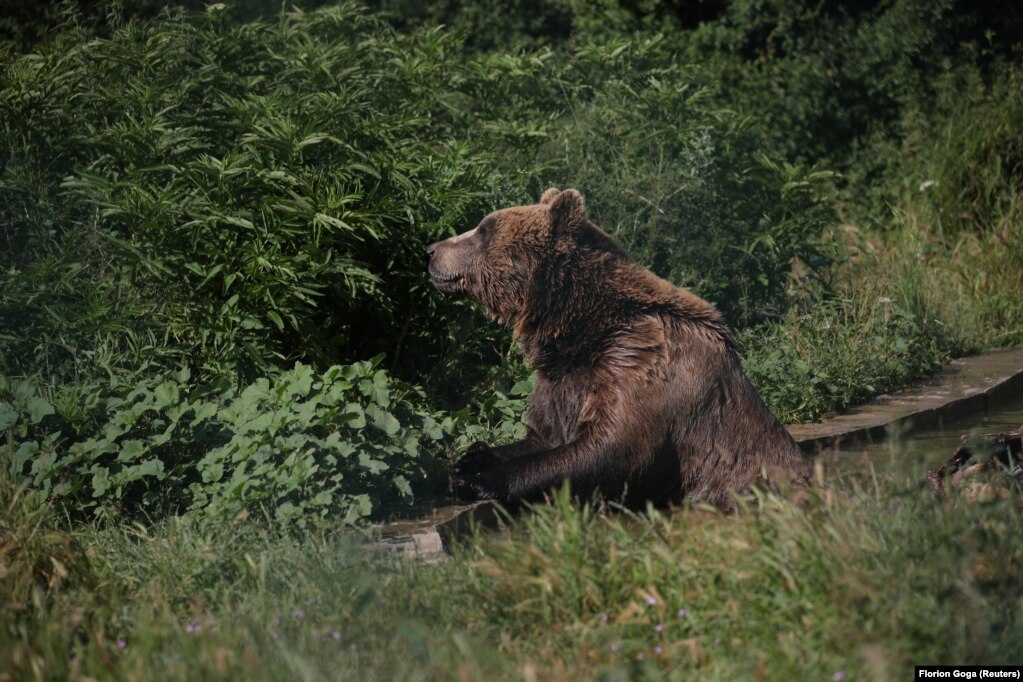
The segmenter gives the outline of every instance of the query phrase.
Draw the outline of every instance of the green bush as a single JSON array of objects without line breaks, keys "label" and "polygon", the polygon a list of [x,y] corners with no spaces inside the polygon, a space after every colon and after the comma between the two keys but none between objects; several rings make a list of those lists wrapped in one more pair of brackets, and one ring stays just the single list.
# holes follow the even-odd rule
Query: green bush
[{"label": "green bush", "polygon": [[7,434],[9,463],[16,481],[26,476],[33,486],[74,514],[93,513],[104,507],[154,516],[187,510],[227,521],[244,510],[268,514],[280,525],[313,524],[329,515],[350,523],[368,516],[388,503],[411,503],[415,494],[441,478],[438,471],[445,429],[421,404],[421,396],[377,368],[380,358],[343,367],[335,366],[320,374],[301,364],[271,380],[263,378],[243,388],[223,387],[199,390],[188,387],[188,373],[154,377],[99,401],[88,436],[76,440],[48,430],[46,419],[54,414],[54,406],[27,383],[7,384],[0,394],[0,425]]},{"label": "green bush", "polygon": [[315,12],[283,14],[277,22],[234,23],[218,5],[189,19],[169,17],[144,25],[128,23],[106,39],[68,30],[47,50],[8,61],[0,108],[0,220],[10,227],[0,241],[0,367],[9,375],[40,373],[50,381],[85,380],[146,365],[172,370],[189,366],[198,380],[235,373],[247,381],[298,360],[321,368],[386,353],[389,371],[423,385],[444,404],[461,406],[506,354],[508,334],[482,319],[474,305],[439,295],[426,282],[423,244],[467,229],[493,207],[532,201],[550,184],[579,187],[590,198],[595,217],[660,273],[715,300],[735,322],[754,320],[783,311],[790,260],[819,261],[814,240],[829,212],[818,195],[824,178],[762,158],[760,142],[745,120],[713,103],[699,70],[677,66],[674,53],[657,40],[588,45],[569,55],[544,51],[465,55],[454,34],[430,28],[404,35],[348,3]]},{"label": "green bush", "polygon": [[828,173],[775,161],[763,154],[763,140],[748,119],[718,105],[713,86],[701,69],[679,65],[676,54],[660,37],[583,44],[569,54],[550,52],[496,53],[479,55],[470,62],[471,77],[460,86],[473,105],[479,133],[505,149],[501,160],[509,176],[517,169],[535,167],[540,180],[530,182],[533,197],[549,185],[578,187],[586,195],[591,218],[620,240],[640,262],[677,284],[688,286],[717,304],[731,321],[741,325],[779,315],[787,305],[790,266],[795,258],[816,270],[827,264],[829,255],[817,240],[833,216]]},{"label": "green bush", "polygon": [[0,220],[7,224],[0,289],[0,315],[5,321],[0,351],[9,374],[46,370],[53,376],[74,376],[80,365],[194,367],[202,377],[238,371],[247,379],[300,358],[324,366],[383,353],[408,376],[440,359],[483,353],[498,337],[484,330],[476,344],[448,339],[448,323],[476,314],[435,294],[425,282],[423,244],[463,229],[510,194],[489,158],[452,135],[446,92],[449,70],[458,70],[449,38],[434,32],[403,39],[349,3],[308,15],[294,14],[276,24],[231,24],[215,6],[192,21],[168,18],[145,27],[129,24],[108,39],[92,39],[85,33],[66,33],[51,50],[9,62],[0,96]]},{"label": "green bush", "polygon": [[381,357],[345,366],[333,366],[320,374],[306,364],[238,388],[224,384],[195,388],[187,371],[150,377],[130,386],[78,387],[53,396],[32,382],[0,379],[0,429],[4,466],[14,483],[24,482],[77,518],[115,513],[159,518],[168,513],[190,513],[227,522],[243,512],[266,516],[278,527],[317,525],[324,522],[353,523],[371,516],[383,517],[416,503],[445,497],[449,454],[462,452],[472,441],[505,442],[524,436],[522,417],[532,380],[524,380],[476,405],[451,414],[434,413],[425,406],[423,392],[389,376],[380,366]]}]

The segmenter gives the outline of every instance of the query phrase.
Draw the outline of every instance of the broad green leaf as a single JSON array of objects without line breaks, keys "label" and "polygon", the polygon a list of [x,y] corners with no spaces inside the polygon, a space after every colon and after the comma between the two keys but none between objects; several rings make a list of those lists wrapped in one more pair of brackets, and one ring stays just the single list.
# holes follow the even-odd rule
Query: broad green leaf
[{"label": "broad green leaf", "polygon": [[409,481],[403,476],[399,475],[393,480],[393,484],[402,495],[406,497],[412,497],[412,490]]},{"label": "broad green leaf", "polygon": [[391,413],[380,408],[375,405],[371,405],[366,408],[366,413],[370,415],[376,425],[382,429],[388,436],[392,436],[400,430],[401,426],[397,419]]},{"label": "broad green leaf", "polygon": [[313,380],[313,371],[311,367],[297,362],[291,374],[291,387],[292,393],[304,398],[309,392],[312,386]]},{"label": "broad green leaf", "polygon": [[40,450],[39,444],[35,441],[24,441],[14,453],[14,471],[20,473],[23,469],[25,463]]},{"label": "broad green leaf", "polygon": [[94,466],[92,469],[92,495],[95,499],[103,497],[110,487],[110,479],[108,470],[102,467]]},{"label": "broad green leaf", "polygon": [[177,385],[168,381],[164,381],[155,387],[153,392],[156,402],[156,407],[159,409],[175,404],[178,400],[180,392]]},{"label": "broad green leaf", "polygon": [[117,461],[122,462],[128,462],[137,458],[147,451],[147,446],[143,441],[135,439],[125,440],[121,445]]},{"label": "broad green leaf", "polygon": [[4,401],[0,401],[0,432],[4,432],[18,422],[18,413],[11,404]]},{"label": "broad green leaf", "polygon": [[38,423],[46,416],[54,414],[54,409],[51,403],[41,397],[35,396],[29,400],[26,408],[30,417],[31,423]]}]

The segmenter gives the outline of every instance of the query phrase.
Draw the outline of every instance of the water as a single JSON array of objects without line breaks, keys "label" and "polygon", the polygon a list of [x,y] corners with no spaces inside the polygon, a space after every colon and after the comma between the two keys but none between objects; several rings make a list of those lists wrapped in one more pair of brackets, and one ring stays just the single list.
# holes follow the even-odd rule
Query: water
[{"label": "water", "polygon": [[895,425],[888,439],[880,443],[866,444],[836,451],[829,451],[821,455],[827,468],[837,473],[855,473],[869,471],[871,464],[877,472],[894,466],[908,473],[921,474],[928,469],[935,469],[945,462],[959,446],[961,436],[1018,430],[1023,424],[1023,394],[1014,398],[988,406],[987,410],[954,419],[945,420],[940,426],[917,430],[913,430],[911,425]]}]

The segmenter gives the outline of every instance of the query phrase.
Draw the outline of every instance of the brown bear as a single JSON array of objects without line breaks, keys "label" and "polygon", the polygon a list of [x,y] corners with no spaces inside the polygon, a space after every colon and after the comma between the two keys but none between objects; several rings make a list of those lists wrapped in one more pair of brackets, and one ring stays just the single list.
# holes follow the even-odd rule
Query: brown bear
[{"label": "brown bear", "polygon": [[461,494],[507,502],[535,499],[567,480],[576,494],[597,492],[632,507],[702,501],[732,510],[736,496],[765,476],[774,483],[806,485],[812,466],[782,425],[771,414],[744,373],[732,339],[721,315],[710,303],[663,280],[631,259],[622,247],[587,219],[583,196],[576,190],[551,189],[544,193],[539,204],[501,209],[485,217],[475,229],[427,247],[430,279],[441,292],[468,295],[478,300],[496,321],[511,326],[528,362],[537,372],[537,384],[527,412],[527,437],[520,442],[496,447],[475,443],[455,467]]}]

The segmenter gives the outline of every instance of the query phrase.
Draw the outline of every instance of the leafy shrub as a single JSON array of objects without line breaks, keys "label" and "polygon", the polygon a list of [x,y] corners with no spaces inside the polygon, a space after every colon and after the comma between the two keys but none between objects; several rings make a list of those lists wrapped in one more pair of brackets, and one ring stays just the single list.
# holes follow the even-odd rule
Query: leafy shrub
[{"label": "leafy shrub", "polygon": [[498,336],[480,332],[477,343],[450,343],[447,324],[475,313],[435,295],[425,282],[423,244],[461,230],[509,194],[486,157],[452,136],[445,95],[449,71],[459,69],[449,50],[451,39],[435,32],[402,38],[349,3],[311,14],[295,13],[278,23],[231,24],[215,5],[193,22],[169,18],[145,27],[129,24],[104,40],[67,32],[51,50],[7,64],[7,84],[0,93],[0,194],[4,224],[0,315],[15,333],[0,337],[0,353],[10,373],[28,373],[40,367],[74,377],[77,363],[133,368],[147,362],[165,367],[190,366],[206,377],[234,371],[249,379],[297,359],[326,364],[384,353],[409,376],[440,357],[487,352]]},{"label": "leafy shrub", "polygon": [[243,510],[268,512],[280,523],[312,523],[331,514],[350,522],[366,517],[384,503],[413,500],[413,486],[422,491],[427,478],[437,479],[439,443],[445,434],[438,422],[419,405],[416,393],[377,368],[380,358],[343,367],[335,366],[320,375],[301,363],[271,380],[263,378],[243,388],[221,387],[200,390],[189,388],[187,372],[146,379],[120,395],[110,395],[103,402],[90,437],[70,443],[54,431],[37,440],[44,418],[54,413],[53,406],[24,382],[9,387],[0,406],[0,415],[13,453],[10,462],[16,476],[27,475],[34,486],[77,513],[113,505],[127,511],[160,514],[178,507],[227,520]]},{"label": "leafy shrub", "polygon": [[904,112],[916,107],[928,108],[942,87],[942,76],[967,64],[989,64],[994,55],[1013,54],[1023,14],[995,1],[966,2],[959,0],[844,3],[830,0],[811,6],[797,0],[765,3],[759,0],[733,0],[717,21],[705,23],[679,41],[689,58],[712,65],[724,82],[731,103],[756,115],[775,152],[790,160],[825,160],[845,171],[851,163],[859,173],[878,166],[878,159],[872,159],[870,147],[874,140],[901,137]]},{"label": "leafy shrub", "polygon": [[33,382],[0,380],[0,432],[4,438],[5,468],[12,481],[25,483],[78,517],[116,511],[158,517],[170,512],[187,512],[227,521],[242,513],[268,514],[278,526],[317,524],[328,519],[351,523],[373,516],[379,517],[423,499],[430,500],[444,495],[448,453],[463,451],[472,441],[503,442],[523,437],[522,417],[533,380],[518,381],[507,393],[499,391],[477,405],[452,414],[434,413],[425,407],[422,392],[388,375],[380,366],[380,357],[346,366],[334,366],[321,373],[302,363],[271,378],[261,378],[243,387],[224,385],[193,387],[187,370],[147,378],[133,385],[89,389],[91,407],[84,413],[69,412],[63,396],[50,396]]},{"label": "leafy shrub", "polygon": [[298,360],[321,367],[387,353],[389,371],[424,385],[445,404],[465,405],[467,391],[502,361],[509,335],[483,320],[474,306],[437,295],[425,280],[423,244],[464,230],[494,207],[534,200],[547,185],[579,186],[592,200],[596,217],[657,271],[714,299],[738,322],[781,311],[791,258],[816,261],[813,241],[823,219],[817,191],[822,178],[760,158],[758,138],[743,121],[710,100],[697,70],[677,66],[674,53],[657,40],[592,45],[565,56],[545,51],[465,56],[455,34],[433,29],[402,35],[350,3],[308,13],[292,12],[273,22],[233,23],[218,5],[189,19],[168,17],[146,25],[127,24],[105,39],[69,30],[49,50],[8,61],[0,108],[0,217],[10,228],[0,240],[0,364],[9,375],[41,372],[52,381],[87,379],[148,364],[165,369],[189,366],[198,380],[236,372],[245,382]]}]

